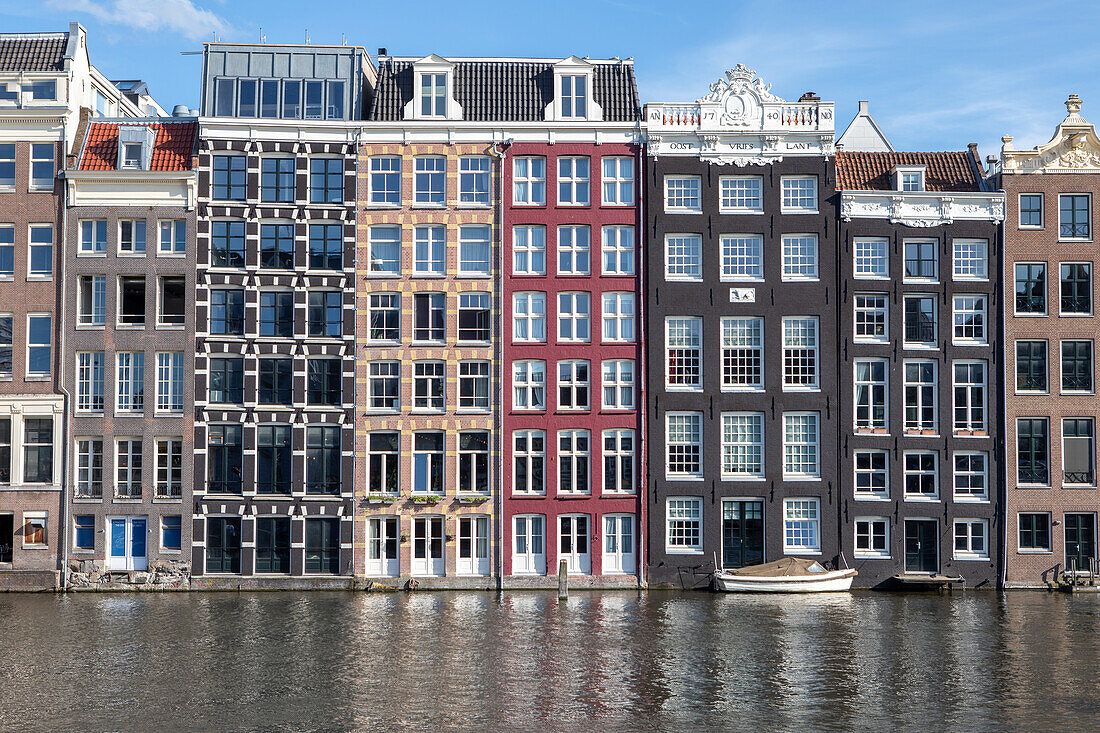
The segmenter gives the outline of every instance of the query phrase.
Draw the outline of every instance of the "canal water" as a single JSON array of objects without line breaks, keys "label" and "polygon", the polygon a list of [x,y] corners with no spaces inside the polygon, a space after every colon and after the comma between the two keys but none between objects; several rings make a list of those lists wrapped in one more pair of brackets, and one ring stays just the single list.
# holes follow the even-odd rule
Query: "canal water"
[{"label": "canal water", "polygon": [[757,597],[665,592],[575,592],[565,603],[548,593],[431,592],[383,594],[275,593],[0,595],[0,729],[73,730],[339,730],[402,726],[479,729],[655,729],[918,730],[1096,729],[1100,722],[1100,596],[968,592],[950,596],[859,593],[809,597]]}]

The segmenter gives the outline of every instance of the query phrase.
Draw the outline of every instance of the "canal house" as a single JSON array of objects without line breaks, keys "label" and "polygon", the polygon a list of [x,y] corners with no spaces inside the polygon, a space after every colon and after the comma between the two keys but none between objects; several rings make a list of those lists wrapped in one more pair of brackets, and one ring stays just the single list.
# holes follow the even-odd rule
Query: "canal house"
[{"label": "canal house", "polygon": [[708,586],[715,567],[739,567],[796,555],[839,564],[837,447],[838,417],[836,233],[832,203],[835,185],[833,105],[808,92],[792,103],[780,98],[751,70],[738,64],[695,102],[647,104],[644,114],[648,149],[644,176],[646,237],[645,338],[648,345],[646,482],[649,517],[649,584],[691,588]]},{"label": "canal house", "polygon": [[858,569],[857,585],[869,587],[935,577],[961,578],[967,587],[995,587],[998,581],[1002,529],[1001,351],[1000,224],[1004,214],[1003,195],[991,189],[974,145],[960,152],[907,152],[862,150],[863,140],[852,140],[853,151],[843,146],[836,154],[838,219],[840,434],[839,481],[841,546],[847,562]]}]

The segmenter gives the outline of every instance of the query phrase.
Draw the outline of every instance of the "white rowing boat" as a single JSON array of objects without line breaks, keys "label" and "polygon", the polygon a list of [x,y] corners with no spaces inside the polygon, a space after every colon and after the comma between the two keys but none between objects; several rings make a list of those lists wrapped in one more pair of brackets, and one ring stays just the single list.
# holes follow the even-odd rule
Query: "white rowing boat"
[{"label": "white rowing boat", "polygon": [[716,588],[721,591],[734,592],[800,593],[849,591],[857,571],[853,568],[829,571],[815,560],[788,557],[777,561],[731,570],[716,572],[714,576]]}]

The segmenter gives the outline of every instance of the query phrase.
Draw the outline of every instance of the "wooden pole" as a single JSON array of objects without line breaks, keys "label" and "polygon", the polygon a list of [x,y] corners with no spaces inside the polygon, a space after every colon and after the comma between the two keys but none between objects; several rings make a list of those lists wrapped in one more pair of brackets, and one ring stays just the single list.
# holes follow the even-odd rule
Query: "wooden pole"
[{"label": "wooden pole", "polygon": [[568,598],[568,580],[567,561],[563,559],[559,561],[558,580],[558,598],[563,600]]}]

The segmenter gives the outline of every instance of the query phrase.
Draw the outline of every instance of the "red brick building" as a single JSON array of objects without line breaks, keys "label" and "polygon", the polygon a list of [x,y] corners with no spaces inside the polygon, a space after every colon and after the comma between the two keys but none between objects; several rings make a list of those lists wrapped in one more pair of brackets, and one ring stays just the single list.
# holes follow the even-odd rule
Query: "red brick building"
[{"label": "red brick building", "polygon": [[1100,144],[1094,128],[1079,115],[1081,100],[1072,94],[1066,102],[1068,113],[1048,143],[1018,151],[1007,134],[1003,139],[1000,184],[1006,195],[1004,254],[1006,473],[1006,587],[1046,587],[1070,574],[1097,570],[1097,517],[1100,507],[1096,475],[1096,423],[1100,415],[1096,399],[1096,206],[1100,188]]}]

